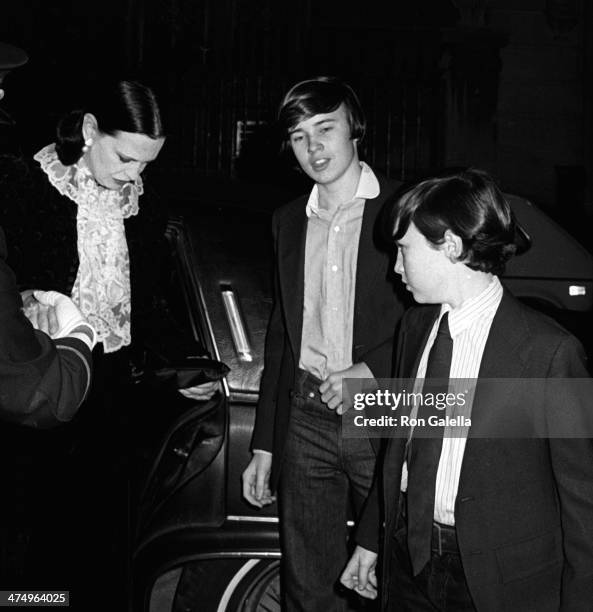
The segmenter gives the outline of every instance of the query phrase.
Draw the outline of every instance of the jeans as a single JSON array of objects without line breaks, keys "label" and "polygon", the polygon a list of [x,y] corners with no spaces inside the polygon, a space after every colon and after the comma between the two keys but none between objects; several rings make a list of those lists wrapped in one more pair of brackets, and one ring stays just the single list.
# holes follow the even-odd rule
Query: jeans
[{"label": "jeans", "polygon": [[355,515],[360,511],[372,482],[376,456],[368,439],[347,439],[342,437],[341,418],[321,402],[317,387],[321,382],[311,375],[301,371],[292,401],[290,421],[282,467],[279,494],[280,529],[283,558],[282,574],[285,603],[283,611],[332,612],[350,609],[347,598],[352,596],[337,588],[339,577],[349,557],[347,524],[349,504],[353,503]]},{"label": "jeans", "polygon": [[397,523],[395,533],[392,539],[392,550],[386,611],[394,612],[476,612],[466,581],[460,555],[453,553],[439,554],[433,550],[429,562],[417,576],[413,576],[407,543],[407,530],[405,518],[399,516]]}]

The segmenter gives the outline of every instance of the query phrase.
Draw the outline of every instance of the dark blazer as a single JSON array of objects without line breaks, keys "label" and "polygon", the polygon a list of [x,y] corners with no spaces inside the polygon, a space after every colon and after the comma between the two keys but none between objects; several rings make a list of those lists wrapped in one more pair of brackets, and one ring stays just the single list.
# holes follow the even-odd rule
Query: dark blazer
[{"label": "dark blazer", "polygon": [[[264,370],[260,386],[260,396],[251,448],[273,452],[272,485],[277,483],[290,411],[290,392],[294,385],[300,354],[303,317],[305,248],[307,226],[306,205],[308,196],[303,196],[275,211],[273,218],[273,232],[275,256],[274,302],[266,338]],[[385,202],[395,194],[401,183],[380,178],[380,196],[365,203],[358,250],[355,296],[352,358],[354,363],[364,361],[377,378],[391,376],[394,328],[403,311],[403,305],[395,293],[390,262],[392,253],[381,249],[375,222]]]},{"label": "dark blazer", "polygon": [[84,398],[90,384],[91,366],[91,352],[83,341],[73,338],[65,338],[53,341],[45,334],[34,329],[22,312],[22,301],[11,269],[5,264],[6,248],[4,233],[0,227],[0,418],[7,421],[32,427],[47,428],[71,419]]},{"label": "dark blazer", "polygon": [[[479,612],[585,610],[593,609],[593,445],[589,439],[483,439],[469,437],[466,445],[455,508],[455,516],[459,547],[467,582],[476,606]],[[526,307],[506,291],[492,324],[480,367],[479,378],[588,378],[583,349],[576,339],[550,319]],[[412,308],[402,319],[396,366],[398,377],[414,377],[430,330],[439,312],[439,306]],[[400,493],[399,489],[406,437],[387,441],[383,466],[383,495],[385,519],[384,560],[389,559]],[[357,530],[357,542],[369,550],[377,550],[376,526],[381,520],[379,487],[374,487]],[[472,425],[488,414],[490,398],[478,384],[472,410]],[[392,570],[384,562],[383,593]],[[564,410],[569,414],[571,398],[566,396]]]}]

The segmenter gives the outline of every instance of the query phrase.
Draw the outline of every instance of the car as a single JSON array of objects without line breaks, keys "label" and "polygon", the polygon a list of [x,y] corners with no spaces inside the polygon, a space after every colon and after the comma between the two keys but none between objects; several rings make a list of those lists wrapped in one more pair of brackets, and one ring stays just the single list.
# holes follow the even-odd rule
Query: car
[{"label": "car", "polygon": [[[138,494],[137,534],[133,563],[133,610],[139,612],[199,611],[204,612],[238,611],[245,612],[280,610],[278,517],[275,505],[259,510],[246,503],[241,496],[241,474],[250,457],[249,446],[262,370],[266,327],[272,305],[271,266],[273,260],[270,226],[270,211],[241,206],[209,205],[201,202],[194,212],[170,219],[167,232],[173,260],[169,301],[178,323],[195,342],[197,351],[228,364],[230,371],[222,382],[220,393],[207,402],[195,402],[163,395],[162,404],[155,412],[159,426],[144,457],[150,465],[144,472],[144,487]],[[509,266],[503,282],[520,298],[554,314],[588,315],[593,305],[593,257],[537,207],[518,196],[507,196],[523,229],[518,241],[522,252]],[[153,401],[155,391],[148,385]]]},{"label": "car", "polygon": [[262,368],[265,332],[272,303],[270,265],[272,258],[269,212],[225,207],[200,208],[199,214],[169,220],[167,233],[172,249],[174,268],[172,288],[181,290],[172,301],[180,306],[176,312],[178,320],[186,313],[185,326],[207,353],[227,364],[231,369],[222,384],[222,392],[209,402],[192,404],[171,423],[149,470],[139,504],[138,530],[139,536],[134,558],[134,610],[175,610],[180,599],[191,597],[180,609],[197,610],[257,610],[262,601],[271,600],[271,605],[279,606],[278,568],[280,553],[275,506],[258,511],[242,500],[240,486],[241,473],[249,456],[249,445]]}]

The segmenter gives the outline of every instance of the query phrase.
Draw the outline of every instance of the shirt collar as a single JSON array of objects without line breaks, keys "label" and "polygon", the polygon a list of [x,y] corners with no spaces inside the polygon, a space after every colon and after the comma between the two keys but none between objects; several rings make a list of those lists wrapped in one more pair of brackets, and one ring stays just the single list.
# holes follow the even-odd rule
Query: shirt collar
[{"label": "shirt collar", "polygon": [[[376,198],[380,193],[380,187],[378,179],[370,167],[364,162],[360,162],[361,172],[356,192],[350,202],[359,199],[365,200]],[[307,218],[313,215],[319,216],[319,201],[318,186],[316,183],[312,189],[307,202],[306,209]]]},{"label": "shirt collar", "polygon": [[497,276],[493,276],[492,280],[489,284],[481,293],[465,302],[458,308],[454,310],[447,304],[442,304],[439,320],[445,312],[449,312],[449,325],[451,337],[454,337],[467,329],[480,319],[492,319],[502,298],[503,292],[503,288]]}]

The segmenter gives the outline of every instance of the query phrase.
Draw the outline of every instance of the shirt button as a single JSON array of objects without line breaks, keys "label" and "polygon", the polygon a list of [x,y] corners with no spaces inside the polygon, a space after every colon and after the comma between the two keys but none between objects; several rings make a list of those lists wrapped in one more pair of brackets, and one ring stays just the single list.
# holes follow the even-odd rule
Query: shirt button
[{"label": "shirt button", "polygon": [[315,397],[315,393],[313,392],[309,392],[309,396],[310,398],[314,398]]},{"label": "shirt button", "polygon": [[336,226],[335,225],[334,230],[336,233],[340,231],[340,226]]},{"label": "shirt button", "polygon": [[338,270],[338,266],[337,265],[333,265],[331,268],[332,271],[335,272]]}]

